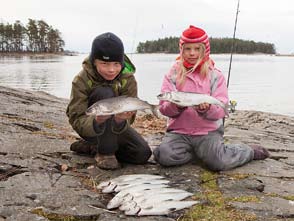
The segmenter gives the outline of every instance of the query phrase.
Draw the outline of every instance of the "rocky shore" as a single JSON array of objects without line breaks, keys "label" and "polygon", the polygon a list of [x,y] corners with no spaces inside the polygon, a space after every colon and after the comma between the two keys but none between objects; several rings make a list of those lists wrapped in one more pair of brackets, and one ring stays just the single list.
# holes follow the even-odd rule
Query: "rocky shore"
[{"label": "rocky shore", "polygon": [[[70,144],[78,138],[77,134],[73,131],[67,121],[65,110],[68,100],[59,98],[45,93],[13,89],[0,86],[0,198],[0,221],[69,220],[124,220],[128,221],[137,220],[152,220],[156,221],[167,220],[212,220],[219,221],[256,220],[260,221],[277,220],[294,220],[294,117],[254,111],[236,111],[225,122],[225,142],[232,143],[244,142],[250,144],[260,144],[267,147],[271,153],[271,157],[263,161],[253,161],[242,167],[229,171],[217,173],[211,172],[202,165],[194,163],[180,167],[164,168],[151,162],[145,165],[139,166],[124,164],[122,169],[114,171],[107,171],[96,168],[94,160],[88,156],[77,155],[69,150]],[[112,196],[108,194],[102,194],[94,188],[100,182],[120,175],[138,173],[158,174],[164,176],[171,181],[171,185],[194,193],[193,200],[201,200],[201,204],[186,210],[176,212],[166,216],[157,216],[139,217],[126,216],[118,210],[106,210],[106,204]],[[152,115],[145,113],[140,113],[134,125],[149,143],[152,148],[159,144],[165,131],[165,119],[155,119]]]}]

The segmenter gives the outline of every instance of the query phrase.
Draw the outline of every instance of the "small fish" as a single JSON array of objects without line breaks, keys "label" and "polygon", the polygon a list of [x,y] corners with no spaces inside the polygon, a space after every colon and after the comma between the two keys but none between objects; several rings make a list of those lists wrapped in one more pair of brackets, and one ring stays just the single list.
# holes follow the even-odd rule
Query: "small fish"
[{"label": "small fish", "polygon": [[226,112],[227,114],[227,105],[226,105],[220,101],[213,97],[206,94],[202,94],[189,92],[171,91],[173,92],[166,92],[158,95],[157,98],[160,100],[168,101],[183,107],[186,107],[198,105],[202,103],[214,104],[219,106],[223,108]]},{"label": "small fish", "polygon": [[147,184],[166,184],[170,182],[171,181],[160,179],[154,180],[137,180],[125,183],[119,184],[121,183],[113,184],[112,184],[102,189],[103,194],[104,193],[107,193],[118,192],[130,187],[133,187],[138,185]]},{"label": "small fish", "polygon": [[136,206],[128,208],[125,211],[125,215],[135,215],[139,216],[150,215],[166,215],[172,212],[186,208],[190,207],[200,202],[198,201],[166,201],[163,203],[154,205],[144,208],[139,207],[141,206]]},{"label": "small fish", "polygon": [[112,115],[130,111],[135,111],[140,110],[151,109],[152,113],[157,117],[158,117],[158,105],[154,105],[150,104],[147,102],[135,97],[129,97],[124,95],[122,96],[114,97],[100,100],[95,103],[89,107],[86,111],[86,114],[89,115],[101,116],[106,115]]},{"label": "small fish", "polygon": [[130,197],[129,199],[125,199],[125,201],[123,201],[121,206],[118,208],[123,211],[133,206],[140,206],[141,209],[145,209],[153,205],[159,205],[166,202],[171,201],[176,201],[181,200],[193,195],[192,193],[186,192],[178,192],[170,193],[172,192],[160,193],[161,192],[158,193],[153,195],[151,194],[147,196]]},{"label": "small fish", "polygon": [[187,191],[173,188],[167,188],[169,187],[165,184],[150,184],[148,185],[144,184],[146,185],[141,185],[124,189],[118,193],[111,199],[107,205],[107,208],[110,209],[118,207],[125,202],[133,199],[139,197],[144,197],[151,195],[155,195],[159,193],[183,193]]},{"label": "small fish", "polygon": [[165,178],[163,176],[148,174],[132,174],[128,175],[122,175],[118,177],[111,179],[110,180],[101,182],[96,188],[99,189],[103,189],[103,188],[112,184],[122,183],[126,182],[130,182],[136,180],[150,180],[161,179]]}]

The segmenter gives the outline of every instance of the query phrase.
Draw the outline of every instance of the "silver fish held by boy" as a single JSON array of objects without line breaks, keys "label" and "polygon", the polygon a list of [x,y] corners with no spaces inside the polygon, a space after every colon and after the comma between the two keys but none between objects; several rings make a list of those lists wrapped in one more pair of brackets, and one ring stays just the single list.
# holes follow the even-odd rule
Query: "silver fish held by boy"
[{"label": "silver fish held by boy", "polygon": [[201,104],[201,103],[205,103],[217,105],[224,109],[226,113],[227,112],[227,108],[225,104],[213,97],[206,94],[195,93],[191,92],[185,92],[174,91],[170,92],[166,92],[158,95],[157,98],[160,100],[168,101],[183,107],[195,106]]},{"label": "silver fish held by boy", "polygon": [[109,115],[113,115],[125,112],[141,110],[150,109],[155,116],[158,117],[158,105],[154,105],[150,104],[149,103],[138,98],[125,96],[117,96],[119,97],[114,97],[100,100],[95,103],[89,107],[86,111],[86,114],[89,115],[102,116]]}]

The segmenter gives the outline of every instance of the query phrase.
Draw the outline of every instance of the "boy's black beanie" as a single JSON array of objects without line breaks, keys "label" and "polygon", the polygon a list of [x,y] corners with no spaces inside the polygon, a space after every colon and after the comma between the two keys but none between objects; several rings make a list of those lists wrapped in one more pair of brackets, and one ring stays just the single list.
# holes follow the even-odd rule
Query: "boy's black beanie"
[{"label": "boy's black beanie", "polygon": [[93,65],[94,65],[94,60],[97,59],[102,60],[108,62],[112,61],[119,62],[124,66],[124,47],[122,42],[119,37],[118,38],[115,34],[108,32],[100,35],[96,37],[93,41],[90,56],[90,60]]}]

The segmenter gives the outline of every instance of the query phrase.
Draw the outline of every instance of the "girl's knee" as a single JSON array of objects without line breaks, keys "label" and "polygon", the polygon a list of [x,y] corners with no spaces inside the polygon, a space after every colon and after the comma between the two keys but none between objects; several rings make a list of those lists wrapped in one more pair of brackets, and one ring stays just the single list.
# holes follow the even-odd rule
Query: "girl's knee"
[{"label": "girl's knee", "polygon": [[208,168],[209,169],[212,171],[218,172],[216,171],[221,171],[225,170],[224,167],[225,169],[225,165],[219,162],[218,163],[212,162],[206,162],[206,165]]},{"label": "girl's knee", "polygon": [[182,165],[190,161],[191,160],[191,156],[187,154],[182,154],[180,155],[173,152],[172,152],[170,147],[165,148],[159,147],[158,147],[153,151],[154,159],[157,163],[158,163],[163,166],[173,166]]},{"label": "girl's knee", "polygon": [[239,165],[238,161],[230,159],[231,158],[225,157],[216,157],[216,158],[206,161],[205,162],[206,165],[210,170],[215,171],[223,171],[232,169],[238,166],[240,166]]},{"label": "girl's knee", "polygon": [[205,164],[210,170],[215,171],[221,171],[226,170],[227,166],[228,166],[226,160],[224,158],[216,156],[212,157],[208,158],[210,159],[205,159],[204,162]]},{"label": "girl's knee", "polygon": [[155,148],[153,152],[154,158],[154,160],[158,163],[163,166],[172,166],[171,161],[169,156],[168,151],[167,151],[163,148],[158,147],[156,148]]}]

